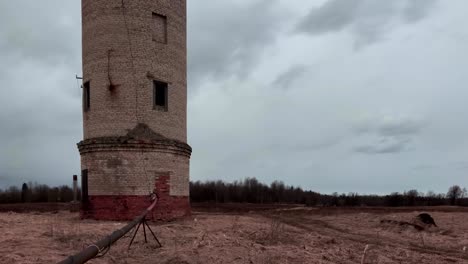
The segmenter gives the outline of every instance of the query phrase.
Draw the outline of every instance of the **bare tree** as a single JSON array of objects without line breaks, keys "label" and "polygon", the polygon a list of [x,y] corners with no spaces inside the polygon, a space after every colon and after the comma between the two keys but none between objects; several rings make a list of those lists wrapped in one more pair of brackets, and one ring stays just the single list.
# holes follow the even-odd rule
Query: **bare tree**
[{"label": "bare tree", "polygon": [[463,193],[463,191],[460,186],[456,185],[450,187],[447,193],[447,197],[449,200],[451,205],[456,205],[457,200],[462,197]]},{"label": "bare tree", "polygon": [[25,183],[24,182],[22,186],[21,197],[21,202],[24,203],[28,201],[29,195],[29,189],[27,184]]},{"label": "bare tree", "polygon": [[414,206],[416,205],[416,201],[419,195],[418,191],[414,189],[412,190],[410,190],[404,193],[406,200],[408,206]]}]

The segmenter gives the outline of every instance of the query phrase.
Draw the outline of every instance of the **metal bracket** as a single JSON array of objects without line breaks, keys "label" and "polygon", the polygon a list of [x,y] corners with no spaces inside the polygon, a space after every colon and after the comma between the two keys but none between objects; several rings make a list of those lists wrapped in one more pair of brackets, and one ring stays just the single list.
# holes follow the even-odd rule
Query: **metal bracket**
[{"label": "metal bracket", "polygon": [[129,244],[128,248],[129,250],[131,246],[141,225],[143,225],[143,229],[144,235],[145,243],[148,243],[147,239],[146,230],[146,226],[158,244],[160,248],[162,246],[160,242],[156,236],[153,231],[147,223],[146,218],[143,218],[139,223],[137,227]]}]

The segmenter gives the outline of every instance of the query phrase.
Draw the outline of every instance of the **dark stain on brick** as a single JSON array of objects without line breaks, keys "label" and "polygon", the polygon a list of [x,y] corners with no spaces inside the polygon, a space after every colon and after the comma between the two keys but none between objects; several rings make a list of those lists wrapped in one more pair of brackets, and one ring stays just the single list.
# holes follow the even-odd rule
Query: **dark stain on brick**
[{"label": "dark stain on brick", "polygon": [[121,159],[116,158],[112,158],[112,159],[107,160],[107,168],[116,168],[120,166],[122,166],[123,163]]},{"label": "dark stain on brick", "polygon": [[150,140],[166,140],[167,138],[160,134],[154,131],[146,124],[142,123],[138,123],[137,126],[128,132],[127,136],[134,139],[141,140],[149,139]]}]

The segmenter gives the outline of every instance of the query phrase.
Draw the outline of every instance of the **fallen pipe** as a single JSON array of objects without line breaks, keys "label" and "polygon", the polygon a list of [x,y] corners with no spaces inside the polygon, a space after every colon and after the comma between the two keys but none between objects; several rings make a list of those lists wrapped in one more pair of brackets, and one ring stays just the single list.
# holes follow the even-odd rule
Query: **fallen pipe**
[{"label": "fallen pipe", "polygon": [[105,249],[110,247],[114,243],[124,236],[126,234],[132,230],[132,229],[146,218],[147,214],[151,212],[155,207],[158,200],[155,196],[154,201],[143,213],[128,224],[120,229],[115,231],[110,235],[106,237],[87,247],[87,248],[80,252],[67,258],[57,264],[82,264],[94,258],[101,252]]}]

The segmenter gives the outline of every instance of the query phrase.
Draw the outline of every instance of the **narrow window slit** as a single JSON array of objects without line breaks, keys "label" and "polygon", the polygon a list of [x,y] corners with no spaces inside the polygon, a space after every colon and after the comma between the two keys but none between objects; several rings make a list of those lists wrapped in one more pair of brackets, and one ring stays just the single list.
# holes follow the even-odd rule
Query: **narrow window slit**
[{"label": "narrow window slit", "polygon": [[168,84],[164,82],[158,81],[153,81],[154,90],[154,94],[153,107],[155,110],[168,111]]},{"label": "narrow window slit", "polygon": [[90,110],[90,82],[88,81],[83,84],[83,110],[86,112]]}]

